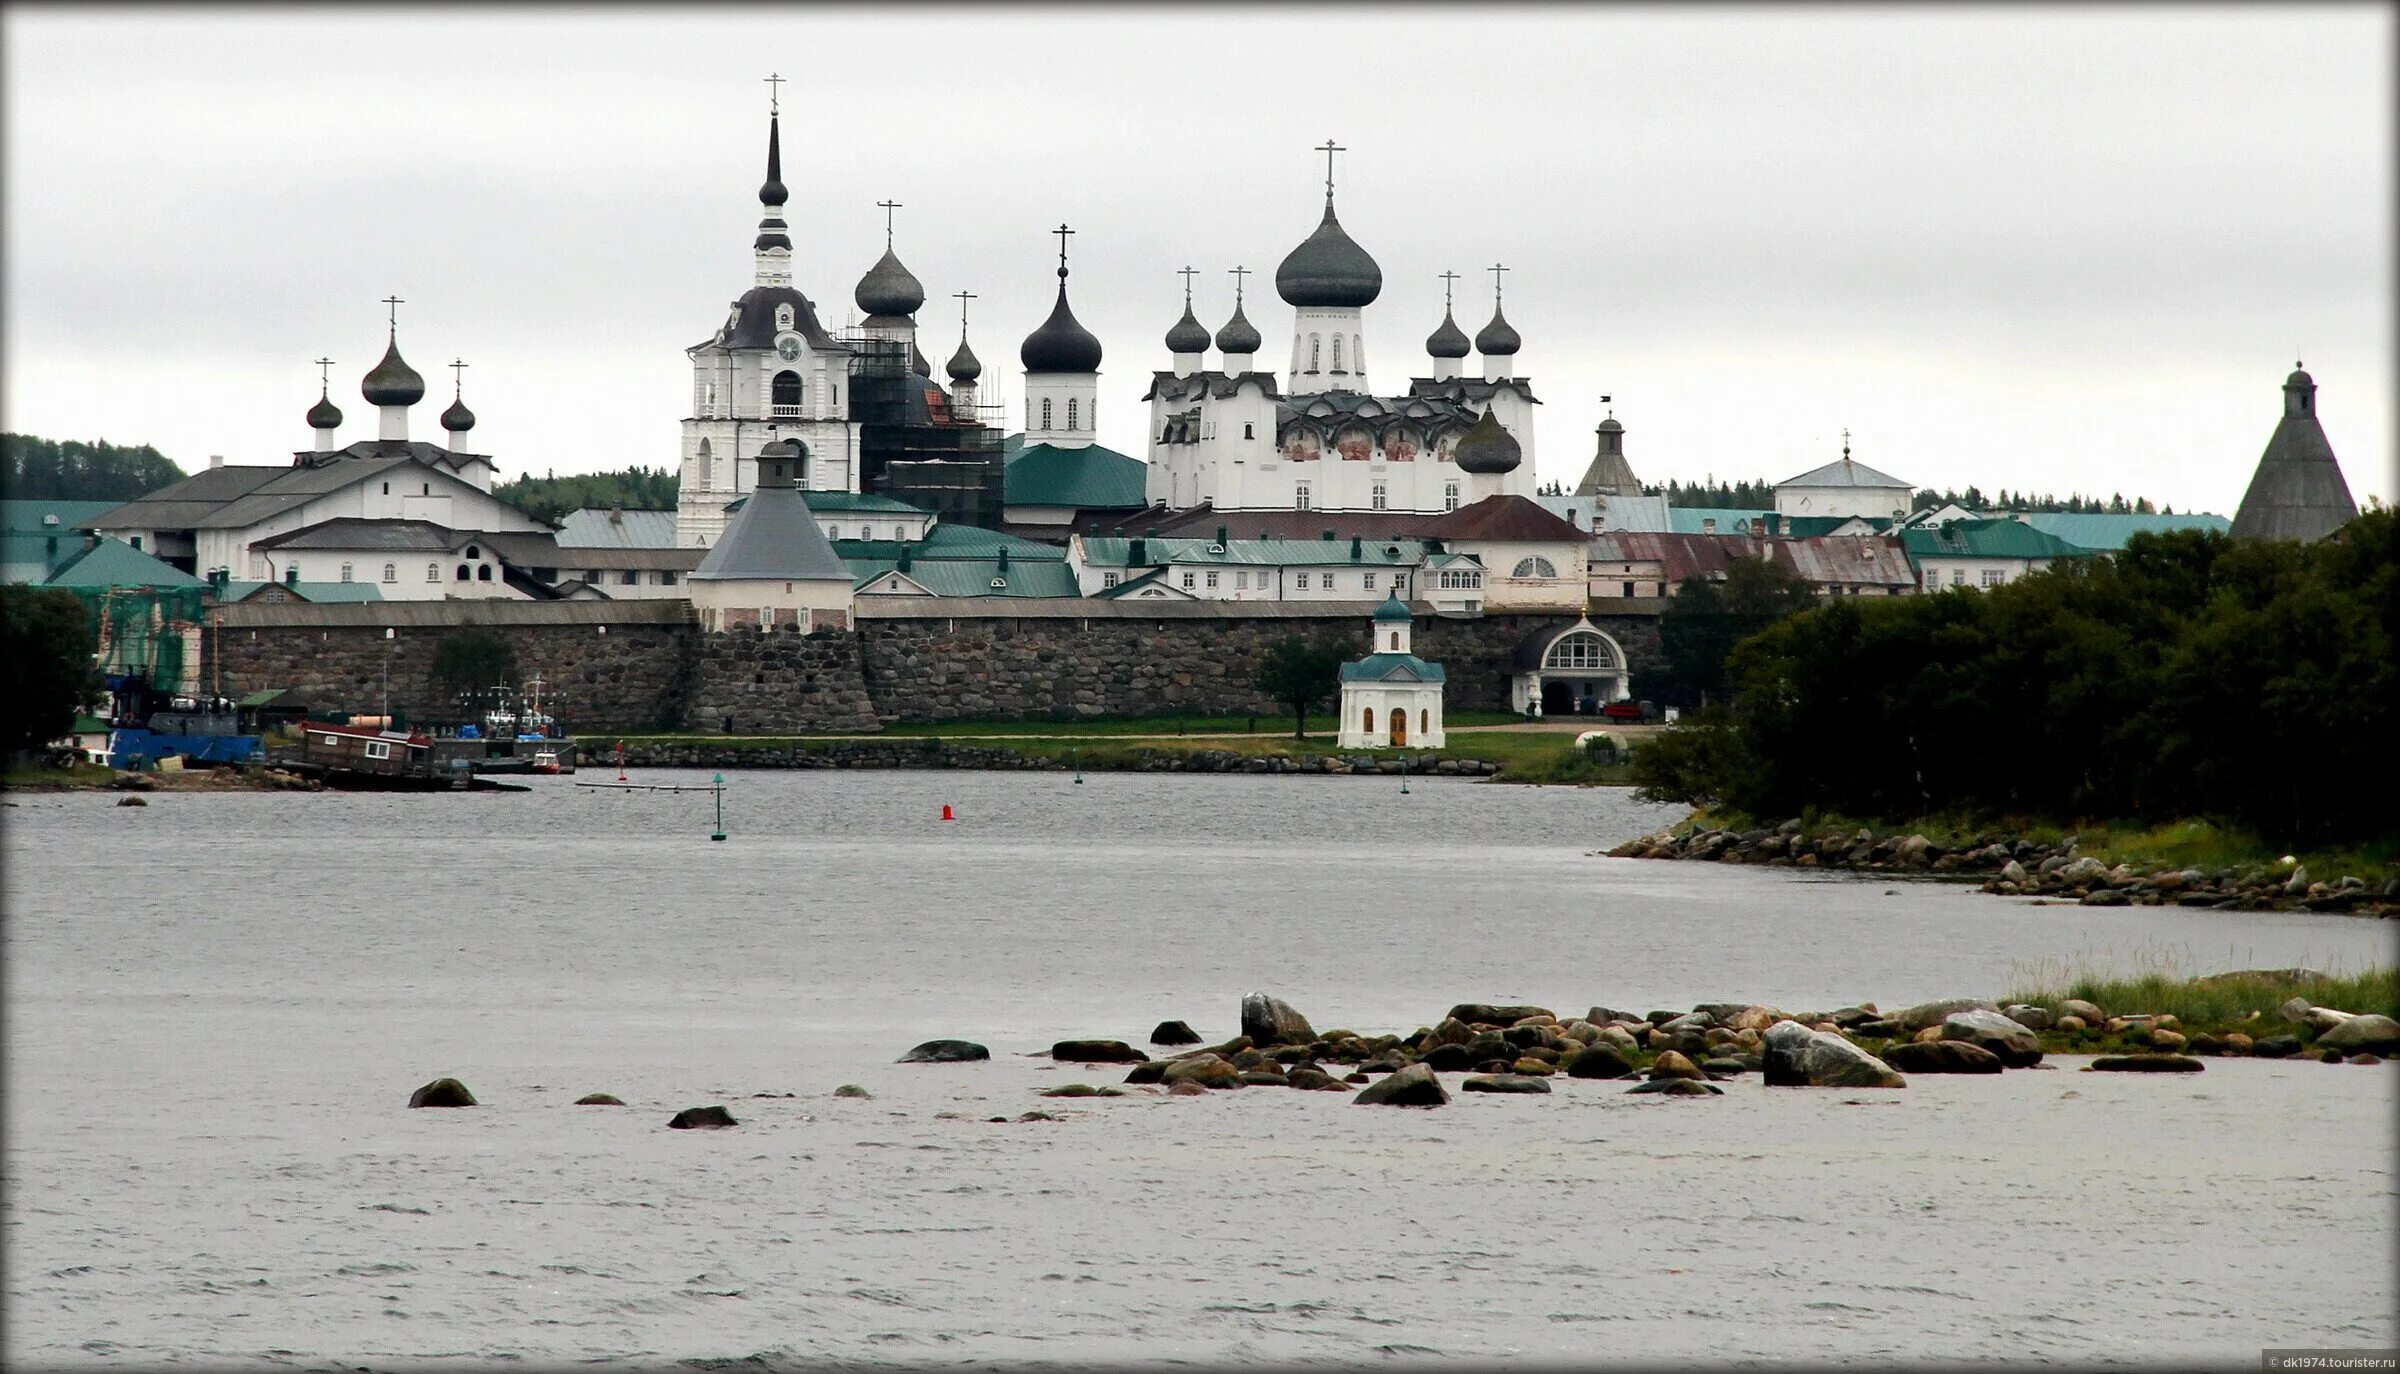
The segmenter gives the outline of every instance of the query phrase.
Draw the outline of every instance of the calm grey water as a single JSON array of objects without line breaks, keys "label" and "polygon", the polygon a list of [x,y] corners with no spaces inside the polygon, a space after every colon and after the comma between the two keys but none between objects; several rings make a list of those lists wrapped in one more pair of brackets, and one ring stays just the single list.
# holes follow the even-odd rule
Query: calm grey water
[{"label": "calm grey water", "polygon": [[[1594,857],[1669,817],[1618,792],[1379,780],[919,773],[733,774],[726,844],[708,843],[709,798],[592,793],[555,778],[512,796],[158,795],[142,810],[99,796],[21,797],[7,816],[7,1364],[427,1365],[1014,1361],[1382,1362],[1408,1356],[1649,1365],[1672,1360],[2191,1362],[2254,1368],[2259,1347],[2392,1345],[2395,1069],[2229,1061],[2186,1079],[2034,1071],[1871,1095],[1732,1087],[1706,1103],[1623,1097],[1621,1086],[1563,1082],[1550,1098],[1464,1097],[1431,1114],[1351,1108],[1344,1096],[1257,1089],[1193,1099],[1039,1100],[1040,1087],[1118,1076],[1027,1057],[1063,1035],[1143,1038],[1168,1016],[1228,1037],[1244,991],[1277,991],[1323,1027],[1408,1031],[1463,999],[1645,1008],[1744,997],[1795,1007],[2003,992],[2041,964],[2360,967],[2394,960],[2394,926],[2339,917],[2027,906],[1949,886]],[[989,1065],[894,1066],[908,1044],[957,1034],[992,1046]],[[466,1079],[483,1108],[408,1112],[408,1091],[443,1073]],[[733,1133],[666,1132],[672,1110],[716,1101],[744,1121]],[[595,1089],[623,1096],[625,1109],[569,1106]],[[1057,1122],[990,1124],[1041,1105]]]}]

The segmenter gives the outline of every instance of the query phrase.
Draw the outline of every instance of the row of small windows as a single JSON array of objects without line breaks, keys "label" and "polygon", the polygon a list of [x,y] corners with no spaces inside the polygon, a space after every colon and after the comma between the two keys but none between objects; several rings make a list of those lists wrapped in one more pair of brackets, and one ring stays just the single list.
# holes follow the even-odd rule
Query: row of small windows
[{"label": "row of small windows", "polygon": [[[1325,369],[1322,365],[1325,359],[1324,336],[1312,333],[1307,336],[1308,352],[1307,372],[1314,373]],[[1343,336],[1335,333],[1331,336],[1330,371],[1337,373],[1344,372]],[[1350,355],[1356,370],[1363,372],[1363,345],[1356,334],[1350,337]],[[1295,335],[1295,354],[1299,350],[1300,338]]]},{"label": "row of small windows", "polygon": [[[1068,398],[1065,405],[1066,429],[1072,432],[1084,428],[1078,398]],[[1054,412],[1052,398],[1044,397],[1040,403],[1040,429],[1047,430],[1053,428]],[[1093,418],[1096,425],[1096,403]]]},{"label": "row of small windows", "polygon": [[[1362,728],[1369,733],[1375,730],[1375,712],[1373,707],[1364,707],[1363,713]],[[1421,707],[1419,714],[1419,732],[1430,734],[1430,711]],[[1393,714],[1398,717],[1394,724],[1403,730],[1406,725],[1404,708],[1395,708]]]},{"label": "row of small windows", "polygon": [[[487,582],[493,580],[491,565],[462,563],[456,566],[455,579],[461,581],[475,580]],[[399,580],[398,564],[386,562],[381,568],[381,583],[396,584]],[[352,583],[355,579],[355,566],[351,563],[345,562],[340,565],[339,582]],[[437,561],[426,564],[426,581],[434,583],[441,581],[440,566]],[[286,570],[296,580],[305,580],[298,563],[293,563]],[[470,547],[469,555],[474,557],[474,550]]]},{"label": "row of small windows", "polygon": [[[1220,572],[1212,569],[1203,573],[1187,570],[1181,573],[1181,587],[1187,590],[1220,589]],[[1317,575],[1304,571],[1292,573],[1294,590],[1312,590],[1312,577],[1322,576],[1322,590],[1337,590],[1337,574],[1329,571]],[[1249,590],[1253,585],[1252,574],[1244,569],[1233,574],[1232,590]],[[1379,574],[1365,571],[1361,576],[1361,590],[1369,592],[1377,590]],[[1393,590],[1406,596],[1408,585],[1407,573],[1395,573],[1390,584]],[[1260,590],[1270,589],[1274,575],[1262,569],[1255,574],[1255,587]],[[1115,574],[1105,574],[1103,586],[1115,586]]]}]

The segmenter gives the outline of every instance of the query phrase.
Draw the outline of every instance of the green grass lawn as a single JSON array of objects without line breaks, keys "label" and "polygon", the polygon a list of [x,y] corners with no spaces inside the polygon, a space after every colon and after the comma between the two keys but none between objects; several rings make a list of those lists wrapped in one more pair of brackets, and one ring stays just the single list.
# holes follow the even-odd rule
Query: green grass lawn
[{"label": "green grass lawn", "polygon": [[[1149,734],[1192,735],[1263,733],[1291,736],[1295,719],[1288,715],[1233,716],[1221,715],[1163,715],[1146,717],[1100,717],[1057,720],[968,720],[893,724],[870,738],[948,738],[1066,735],[1100,737]],[[1511,712],[1455,712],[1445,718],[1450,726],[1512,724],[1524,719]],[[1313,733],[1333,730],[1333,713],[1313,713],[1308,720]]]},{"label": "green grass lawn", "polygon": [[2091,1002],[2113,1016],[2130,1013],[2173,1014],[2190,1030],[2250,1030],[2264,1022],[2270,1032],[2286,1028],[2279,1009],[2292,998],[2355,1013],[2378,1013],[2400,1019],[2400,970],[2384,968],[2353,972],[2337,968],[2321,970],[2330,980],[2304,980],[2281,975],[2289,971],[2263,971],[2247,977],[2195,976],[2170,956],[2153,956],[2147,968],[2129,977],[2114,971],[2098,972],[2051,961],[2018,972],[2018,986],[2007,999],[2053,1008],[2069,997]]},{"label": "green grass lawn", "polygon": [[46,790],[95,788],[107,786],[116,774],[110,767],[86,763],[77,763],[65,768],[57,768],[35,764],[11,764],[0,778],[0,788],[11,790]]}]

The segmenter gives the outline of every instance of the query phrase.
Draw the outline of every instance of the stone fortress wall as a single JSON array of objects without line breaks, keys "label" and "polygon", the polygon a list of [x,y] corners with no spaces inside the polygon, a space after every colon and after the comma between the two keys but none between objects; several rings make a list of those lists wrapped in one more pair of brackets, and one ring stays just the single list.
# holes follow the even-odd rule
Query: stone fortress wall
[{"label": "stone fortress wall", "polygon": [[[510,644],[521,674],[542,673],[545,704],[570,731],[697,731],[766,734],[874,730],[878,723],[1170,713],[1267,714],[1277,709],[1249,685],[1263,654],[1285,636],[1334,634],[1364,652],[1371,606],[1304,603],[997,603],[987,600],[912,599],[906,605],[862,607],[855,632],[703,633],[681,601],[532,603],[498,602],[228,605],[204,634],[201,681],[207,690],[230,696],[290,687],[314,709],[374,712],[384,702],[416,721],[454,720],[457,705],[437,699],[431,669],[442,639],[465,628],[485,629]],[[1451,710],[1506,710],[1517,646],[1530,635],[1571,624],[1571,615],[1501,615],[1420,618],[1415,651],[1447,669]],[[1655,618],[1605,615],[1594,622],[1619,641],[1636,671],[1655,665],[1659,653]]]}]

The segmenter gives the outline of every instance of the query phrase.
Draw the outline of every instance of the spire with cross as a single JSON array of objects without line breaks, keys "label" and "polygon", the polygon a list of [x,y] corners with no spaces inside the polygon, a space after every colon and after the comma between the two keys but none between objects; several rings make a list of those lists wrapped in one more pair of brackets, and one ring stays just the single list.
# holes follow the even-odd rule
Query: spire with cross
[{"label": "spire with cross", "polygon": [[1063,221],[1056,230],[1050,231],[1060,238],[1058,275],[1062,280],[1069,275],[1067,264],[1067,238],[1075,232]]},{"label": "spire with cross", "polygon": [[312,362],[320,367],[321,399],[329,397],[329,367],[335,364],[335,360],[322,356]]},{"label": "spire with cross", "polygon": [[1438,276],[1445,282],[1445,310],[1448,314],[1453,307],[1452,292],[1453,283],[1460,278],[1458,274],[1451,270],[1446,270]]},{"label": "spire with cross", "polygon": [[396,340],[396,309],[398,304],[405,303],[401,298],[394,296],[386,298],[382,301],[389,307],[389,316],[388,325],[390,337]]},{"label": "spire with cross", "polygon": [[1243,278],[1250,273],[1251,269],[1239,265],[1227,271],[1236,277],[1237,285],[1237,310],[1243,302]]},{"label": "spire with cross", "polygon": [[1317,151],[1325,152],[1327,159],[1326,194],[1327,205],[1331,205],[1334,193],[1334,154],[1348,150],[1329,139],[1322,145],[1318,145]]},{"label": "spire with cross", "polygon": [[1180,269],[1177,274],[1184,278],[1187,313],[1192,305],[1193,278],[1197,275],[1197,270],[1188,265],[1185,269]]},{"label": "spire with cross", "polygon": [[877,202],[877,207],[885,210],[887,225],[887,249],[892,248],[893,238],[893,212],[898,208],[903,208],[901,203],[887,200]]},{"label": "spire with cross", "polygon": [[1849,462],[1851,458],[1850,431],[1845,427],[1842,432],[1843,446],[1843,462]]},{"label": "spire with cross", "polygon": [[454,373],[454,400],[460,399],[463,394],[463,369],[470,365],[464,363],[463,359],[459,359],[448,365]]},{"label": "spire with cross", "polygon": [[1495,304],[1497,309],[1502,299],[1502,283],[1501,274],[1508,270],[1513,270],[1502,264],[1496,263],[1487,269],[1494,275],[1494,282]]},{"label": "spire with cross", "polygon": [[771,118],[779,113],[779,87],[786,79],[771,73],[769,77],[763,79],[770,87],[770,108]]},{"label": "spire with cross", "polygon": [[967,302],[975,298],[977,294],[962,290],[952,295],[961,301],[961,337],[963,345],[966,337],[968,308]]}]

